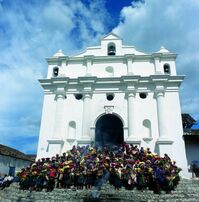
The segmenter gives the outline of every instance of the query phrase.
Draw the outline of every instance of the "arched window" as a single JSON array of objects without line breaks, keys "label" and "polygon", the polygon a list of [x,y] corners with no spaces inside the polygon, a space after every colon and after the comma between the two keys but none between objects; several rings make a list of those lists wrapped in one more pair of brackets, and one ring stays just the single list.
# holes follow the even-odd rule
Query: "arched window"
[{"label": "arched window", "polygon": [[108,46],[107,54],[110,55],[116,55],[116,48],[114,43],[109,43]]},{"label": "arched window", "polygon": [[109,66],[105,68],[105,69],[108,74],[108,76],[114,76],[114,71],[113,67]]},{"label": "arched window", "polygon": [[59,73],[59,68],[58,67],[54,67],[53,70],[53,77],[57,77]]},{"label": "arched window", "polygon": [[150,138],[148,137],[152,137],[151,128],[151,124],[150,120],[146,119],[144,121],[143,119],[144,132],[143,130],[144,135],[143,133],[144,137]]},{"label": "arched window", "polygon": [[170,65],[168,64],[164,64],[163,69],[164,67],[164,73],[166,74],[170,74]]},{"label": "arched window", "polygon": [[68,135],[67,139],[75,139],[76,137],[76,122],[74,121],[70,121],[68,125]]}]

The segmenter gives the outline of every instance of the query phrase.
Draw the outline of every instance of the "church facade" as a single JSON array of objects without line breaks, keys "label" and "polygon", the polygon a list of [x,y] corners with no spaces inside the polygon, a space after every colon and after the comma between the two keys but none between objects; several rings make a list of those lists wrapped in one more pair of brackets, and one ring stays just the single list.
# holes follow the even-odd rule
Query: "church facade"
[{"label": "church facade", "polygon": [[69,57],[58,51],[53,57],[47,58],[48,66],[48,71],[47,78],[39,80],[44,90],[44,99],[39,141],[37,155],[37,159],[63,153],[74,145],[84,145],[94,143],[101,146],[115,144],[120,144],[124,142],[134,144],[140,147],[147,147],[162,156],[166,153],[172,158],[176,160],[178,166],[183,169],[182,175],[188,177],[187,164],[183,134],[179,96],[179,88],[185,76],[176,74],[176,54],[170,52],[162,46],[158,52],[149,54],[138,51],[135,47],[131,46],[123,45],[121,38],[114,34],[110,33],[101,39],[99,46],[93,47],[88,47],[86,51],[78,55]]}]

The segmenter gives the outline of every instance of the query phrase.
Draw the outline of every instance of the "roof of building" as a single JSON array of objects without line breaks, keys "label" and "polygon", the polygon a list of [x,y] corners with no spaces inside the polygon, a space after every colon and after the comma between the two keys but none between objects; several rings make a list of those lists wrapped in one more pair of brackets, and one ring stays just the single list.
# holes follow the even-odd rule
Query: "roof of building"
[{"label": "roof of building", "polygon": [[0,155],[9,156],[15,158],[29,161],[34,162],[34,160],[30,157],[27,155],[17,150],[7,146],[0,144]]},{"label": "roof of building", "polygon": [[196,122],[195,118],[194,120],[193,118],[190,114],[186,113],[183,113],[182,116],[183,128],[186,129],[184,128],[188,129],[186,128],[191,128]]},{"label": "roof of building", "polygon": [[191,129],[195,130],[199,130],[199,121],[198,119],[195,123],[195,124],[192,125]]}]

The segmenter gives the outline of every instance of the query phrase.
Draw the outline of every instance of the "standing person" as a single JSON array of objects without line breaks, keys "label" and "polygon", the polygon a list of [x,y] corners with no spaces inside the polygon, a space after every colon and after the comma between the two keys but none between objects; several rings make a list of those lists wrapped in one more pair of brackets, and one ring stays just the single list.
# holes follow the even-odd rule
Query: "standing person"
[{"label": "standing person", "polygon": [[86,177],[85,181],[86,189],[91,189],[94,184],[95,180],[94,178],[94,174],[93,174],[91,169],[88,169],[86,172]]},{"label": "standing person", "polygon": [[57,186],[60,190],[63,186],[64,181],[63,183],[64,180],[64,175],[63,168],[59,168],[58,170],[58,174],[57,178],[58,184]]},{"label": "standing person", "polygon": [[49,171],[46,176],[47,182],[47,190],[45,191],[49,192],[50,191],[51,192],[54,188],[55,184],[56,170],[52,167],[50,167]]},{"label": "standing person", "polygon": [[154,175],[155,179],[155,184],[154,189],[155,187],[154,192],[156,194],[160,194],[161,192],[161,190],[164,185],[164,179],[165,181],[164,175],[164,171],[161,164],[160,163],[157,167],[156,165],[155,172],[155,177]]},{"label": "standing person", "polygon": [[135,170],[137,171],[136,180],[137,189],[141,191],[146,188],[146,184],[145,169],[145,164],[144,162],[140,162],[137,169]]},{"label": "standing person", "polygon": [[119,191],[120,190],[122,186],[121,173],[121,168],[120,167],[116,168],[118,166],[116,166],[114,170],[114,182],[115,190]]},{"label": "standing person", "polygon": [[83,172],[80,172],[78,178],[78,189],[83,189],[84,183],[84,176]]},{"label": "standing person", "polygon": [[44,186],[44,178],[43,173],[39,173],[36,179],[36,191],[42,191],[42,190]]}]

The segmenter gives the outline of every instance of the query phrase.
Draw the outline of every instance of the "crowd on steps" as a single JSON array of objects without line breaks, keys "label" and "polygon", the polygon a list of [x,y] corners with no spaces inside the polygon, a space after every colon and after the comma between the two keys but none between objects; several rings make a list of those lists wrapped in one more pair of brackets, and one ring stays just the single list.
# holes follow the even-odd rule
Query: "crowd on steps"
[{"label": "crowd on steps", "polygon": [[152,190],[156,193],[159,194],[162,190],[168,193],[175,189],[180,179],[179,174],[181,170],[170,158],[166,153],[163,158],[151,152],[149,148],[139,148],[131,144],[125,144],[119,145],[105,146],[103,147],[87,145],[88,146],[75,146],[70,150],[61,155],[57,155],[51,158],[43,158],[32,164],[28,167],[23,169],[18,173],[20,189],[34,191],[40,191],[44,189],[48,192],[53,190],[56,187],[62,189],[90,189],[94,187],[99,190],[103,183],[107,181],[118,191],[122,186],[129,190],[137,189],[141,191],[145,189]]}]

